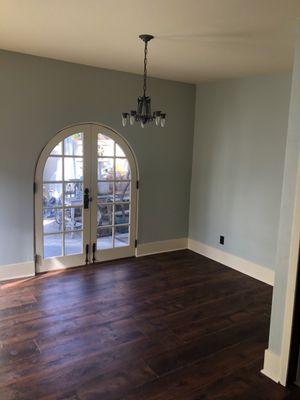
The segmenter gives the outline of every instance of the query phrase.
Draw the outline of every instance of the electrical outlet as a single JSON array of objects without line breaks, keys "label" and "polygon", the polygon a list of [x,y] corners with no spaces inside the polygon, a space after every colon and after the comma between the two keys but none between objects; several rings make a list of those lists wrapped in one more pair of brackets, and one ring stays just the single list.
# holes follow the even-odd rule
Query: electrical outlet
[{"label": "electrical outlet", "polygon": [[219,243],[222,245],[224,245],[225,237],[222,235],[220,235]]}]

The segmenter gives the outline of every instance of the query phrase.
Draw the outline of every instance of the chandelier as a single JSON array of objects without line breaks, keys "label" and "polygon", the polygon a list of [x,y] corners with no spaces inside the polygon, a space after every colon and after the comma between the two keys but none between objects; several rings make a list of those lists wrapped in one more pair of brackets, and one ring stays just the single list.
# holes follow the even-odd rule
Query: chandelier
[{"label": "chandelier", "polygon": [[126,126],[128,119],[131,126],[136,122],[140,122],[142,128],[144,128],[145,124],[155,121],[156,126],[164,127],[166,119],[166,113],[162,113],[161,111],[154,111],[152,115],[151,106],[151,100],[150,96],[147,96],[147,60],[148,42],[154,38],[154,36],[147,34],[143,34],[138,37],[145,43],[144,52],[144,65],[143,88],[143,95],[138,97],[137,102],[137,110],[132,110],[129,112],[122,112],[122,125]]}]

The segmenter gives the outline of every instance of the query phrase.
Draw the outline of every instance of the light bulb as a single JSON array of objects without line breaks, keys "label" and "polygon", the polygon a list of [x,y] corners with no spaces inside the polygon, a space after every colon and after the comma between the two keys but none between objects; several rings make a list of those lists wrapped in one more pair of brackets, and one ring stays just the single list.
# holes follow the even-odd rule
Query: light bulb
[{"label": "light bulb", "polygon": [[156,111],[154,114],[155,118],[155,122],[156,126],[159,126],[161,119],[161,113],[160,111]]},{"label": "light bulb", "polygon": [[124,128],[126,126],[128,113],[122,113],[122,124]]},{"label": "light bulb", "polygon": [[133,125],[134,124],[137,112],[135,110],[131,110],[130,113],[129,119],[130,125]]},{"label": "light bulb", "polygon": [[166,114],[161,114],[161,118],[160,123],[162,128],[165,127],[166,118]]}]

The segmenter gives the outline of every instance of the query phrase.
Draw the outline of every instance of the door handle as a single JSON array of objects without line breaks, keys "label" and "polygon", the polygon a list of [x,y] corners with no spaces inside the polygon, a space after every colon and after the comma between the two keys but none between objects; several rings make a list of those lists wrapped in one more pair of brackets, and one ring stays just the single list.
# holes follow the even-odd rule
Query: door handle
[{"label": "door handle", "polygon": [[84,209],[89,209],[89,204],[90,200],[89,193],[89,189],[87,188],[85,188],[84,193]]}]

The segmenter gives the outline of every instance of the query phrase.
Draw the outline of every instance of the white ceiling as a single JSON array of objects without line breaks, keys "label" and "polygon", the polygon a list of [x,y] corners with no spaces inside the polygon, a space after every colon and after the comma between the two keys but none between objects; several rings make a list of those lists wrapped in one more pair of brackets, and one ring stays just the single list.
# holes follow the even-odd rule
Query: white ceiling
[{"label": "white ceiling", "polygon": [[142,33],[151,33],[157,38],[149,44],[149,74],[153,76],[187,82],[192,82],[281,71],[291,69],[292,64],[296,19],[300,17],[300,0],[0,0],[0,48],[84,64],[137,73],[142,73],[143,46],[137,37]]}]

